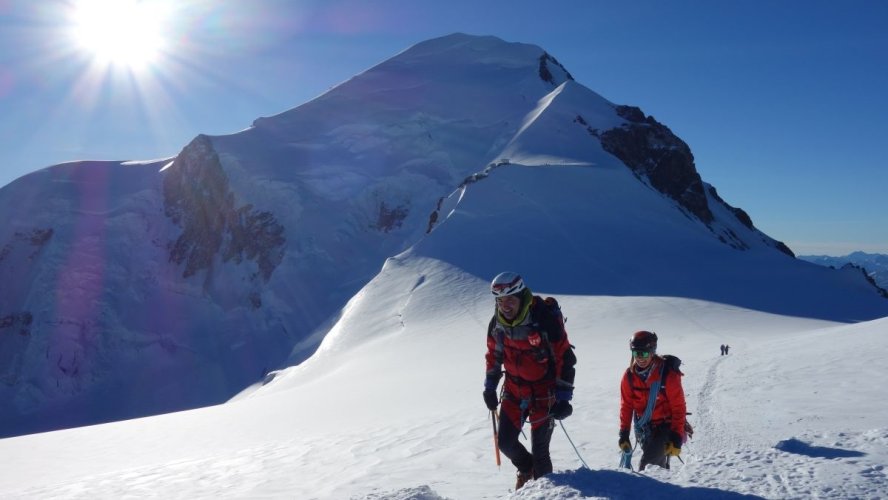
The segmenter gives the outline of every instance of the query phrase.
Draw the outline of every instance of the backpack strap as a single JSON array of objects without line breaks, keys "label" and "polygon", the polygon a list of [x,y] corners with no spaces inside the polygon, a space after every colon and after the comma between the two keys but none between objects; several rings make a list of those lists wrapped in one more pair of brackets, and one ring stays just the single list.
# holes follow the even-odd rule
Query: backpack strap
[{"label": "backpack strap", "polygon": [[494,338],[495,342],[494,357],[497,363],[501,365],[504,358],[504,331],[501,325],[497,324],[496,315],[491,320],[489,328]]},{"label": "backpack strap", "polygon": [[532,324],[535,330],[541,335],[543,344],[548,352],[549,365],[548,372],[550,376],[556,376],[556,366],[555,353],[549,338],[549,331],[550,327],[559,328],[563,328],[563,319],[560,306],[553,297],[547,297],[544,299],[539,297],[531,314],[534,320]]}]

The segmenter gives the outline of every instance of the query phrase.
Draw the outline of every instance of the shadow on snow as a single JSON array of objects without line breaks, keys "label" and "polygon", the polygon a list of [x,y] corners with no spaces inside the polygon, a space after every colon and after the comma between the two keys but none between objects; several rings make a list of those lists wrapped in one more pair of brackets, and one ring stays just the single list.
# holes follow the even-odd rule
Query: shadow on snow
[{"label": "shadow on snow", "polygon": [[781,441],[774,448],[785,452],[817,458],[824,458],[828,459],[837,458],[842,458],[861,457],[866,455],[864,452],[819,446],[813,446],[794,438]]},{"label": "shadow on snow", "polygon": [[681,486],[663,482],[640,473],[614,470],[591,470],[582,468],[574,471],[555,473],[546,476],[553,484],[565,486],[575,489],[585,496],[600,497],[611,499],[634,499],[642,497],[648,499],[666,499],[673,500],[677,498],[706,500],[717,499],[761,499],[762,497],[722,490],[710,487],[686,486]]}]

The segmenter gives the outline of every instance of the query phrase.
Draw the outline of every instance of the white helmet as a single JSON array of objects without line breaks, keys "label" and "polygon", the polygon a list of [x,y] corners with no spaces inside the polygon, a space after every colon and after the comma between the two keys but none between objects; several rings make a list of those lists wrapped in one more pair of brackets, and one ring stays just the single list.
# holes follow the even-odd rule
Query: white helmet
[{"label": "white helmet", "polygon": [[492,294],[496,297],[500,297],[519,294],[526,289],[523,279],[517,273],[511,272],[502,272],[493,279],[490,286]]}]

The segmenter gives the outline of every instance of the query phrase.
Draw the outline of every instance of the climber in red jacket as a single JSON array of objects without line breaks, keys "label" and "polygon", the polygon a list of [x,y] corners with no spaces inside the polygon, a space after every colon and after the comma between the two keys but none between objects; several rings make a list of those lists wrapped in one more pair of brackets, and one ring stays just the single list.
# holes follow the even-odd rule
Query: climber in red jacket
[{"label": "climber in red jacket", "polygon": [[[500,379],[505,375],[498,433],[499,448],[516,466],[518,475],[516,490],[531,478],[537,478],[552,472],[549,446],[555,419],[560,420],[572,415],[571,403],[576,360],[565,330],[560,308],[553,298],[544,299],[533,295],[520,276],[509,271],[498,275],[490,285],[496,301],[495,311],[488,327],[484,400],[490,410],[495,411],[499,402],[496,391]],[[517,439],[525,420],[530,421],[532,452],[528,451]]]},{"label": "climber in red jacket", "polygon": [[[630,341],[632,360],[622,379],[621,388],[619,446],[625,453],[632,449],[629,434],[631,424],[635,424],[636,439],[643,449],[639,470],[644,470],[646,465],[653,464],[668,469],[670,456],[679,456],[682,445],[686,440],[686,402],[681,380],[682,374],[674,362],[678,359],[671,356],[661,357],[656,354],[657,334],[646,331],[639,331],[634,334]],[[651,389],[656,385],[657,391],[652,408],[648,409]]]}]

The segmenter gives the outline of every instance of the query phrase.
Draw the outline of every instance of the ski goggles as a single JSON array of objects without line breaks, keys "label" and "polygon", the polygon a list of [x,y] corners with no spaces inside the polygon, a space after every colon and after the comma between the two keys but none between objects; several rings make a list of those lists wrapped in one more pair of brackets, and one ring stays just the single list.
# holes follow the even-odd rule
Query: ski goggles
[{"label": "ski goggles", "polygon": [[648,358],[652,355],[651,351],[643,350],[632,350],[631,352],[634,357],[647,358]]}]

